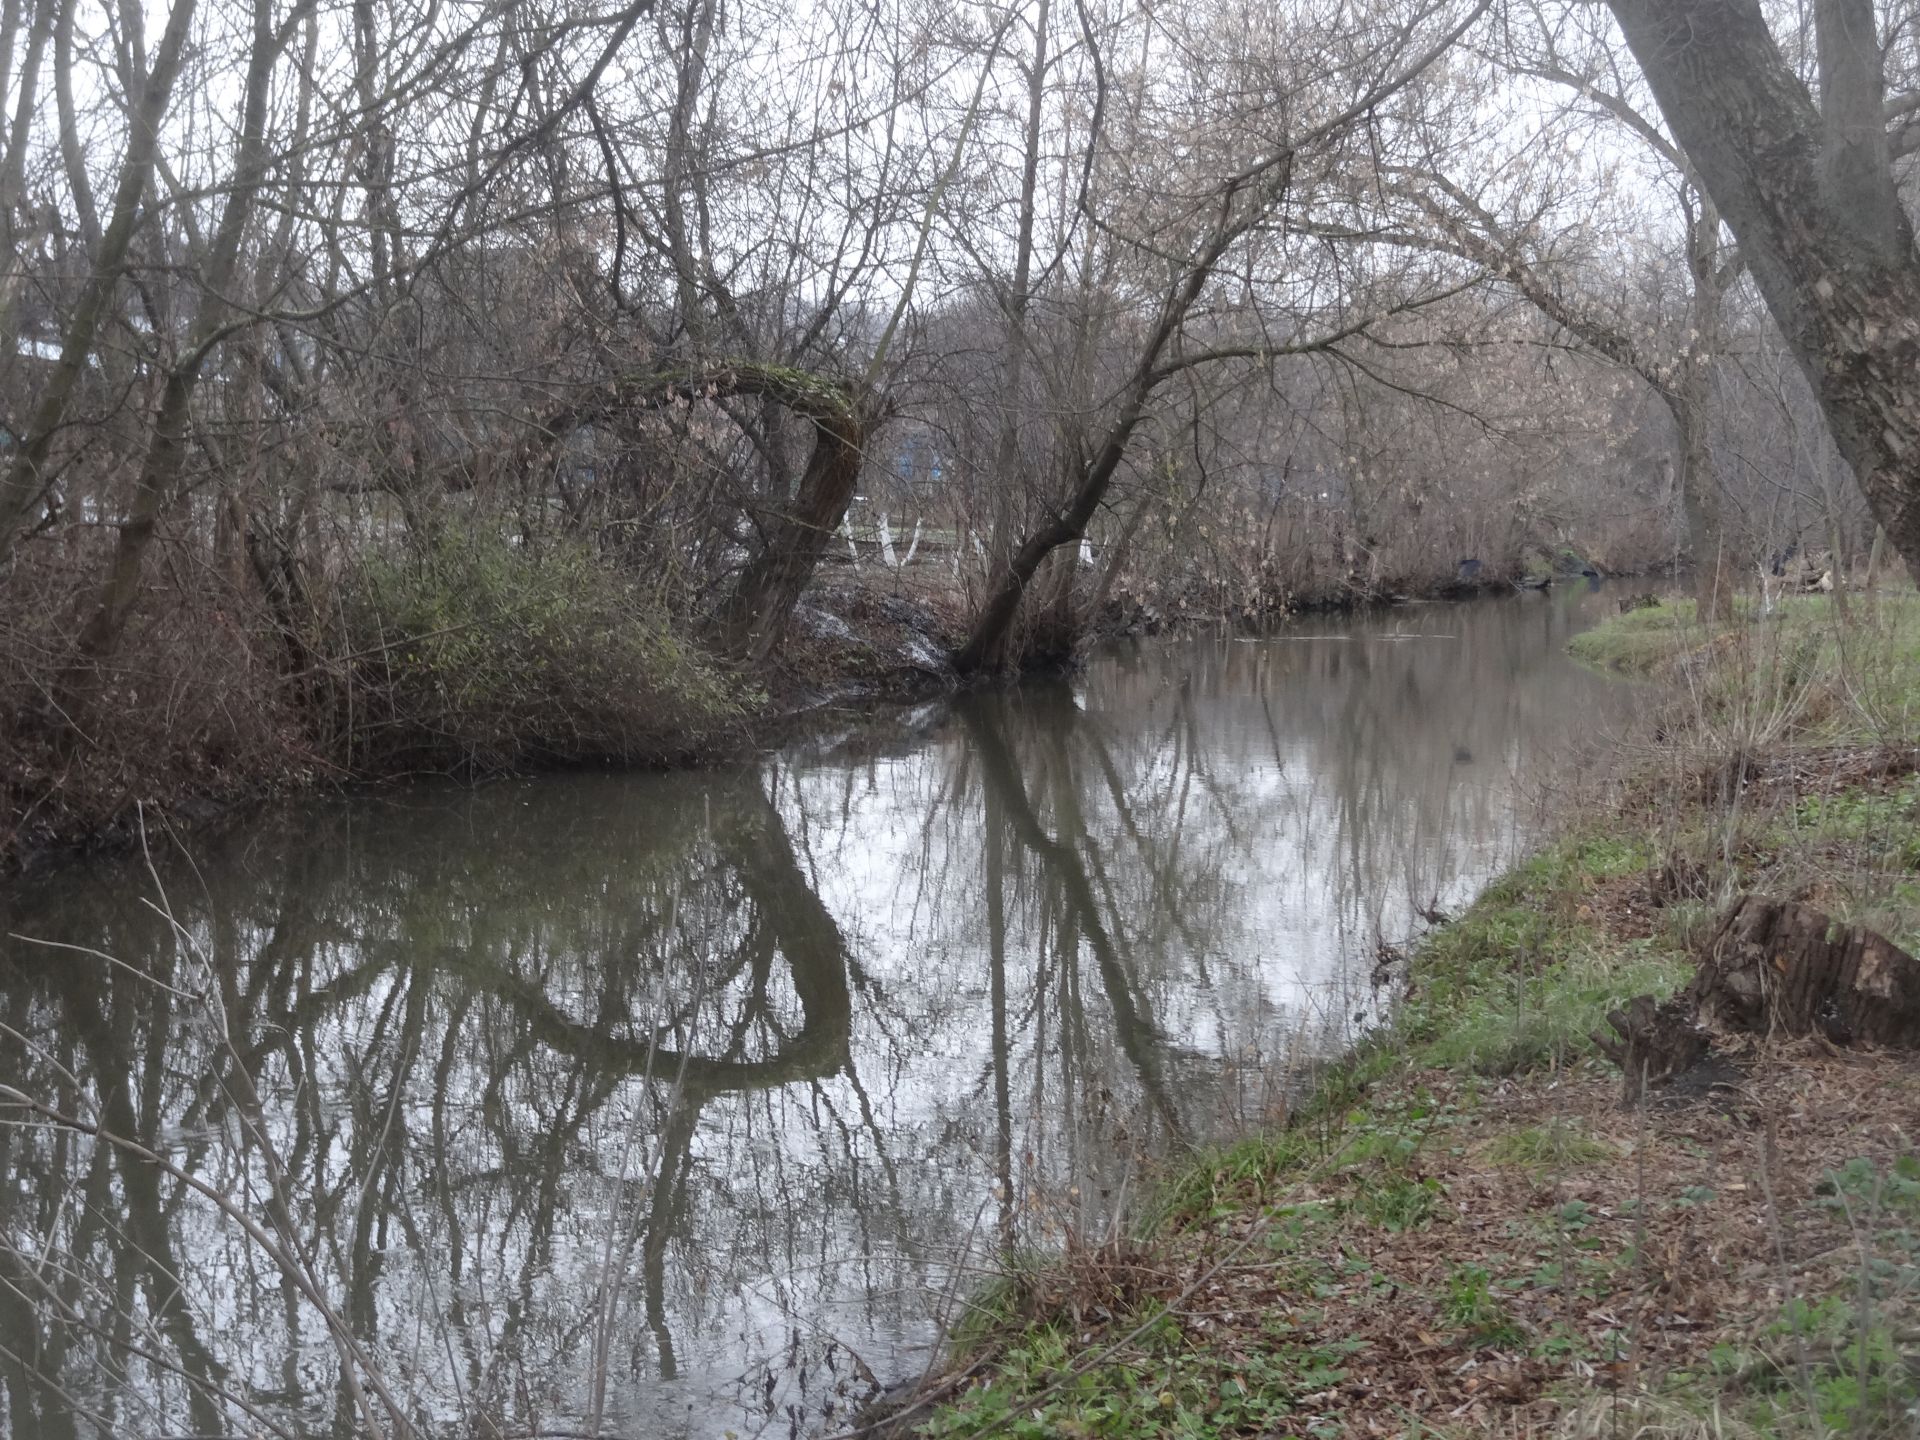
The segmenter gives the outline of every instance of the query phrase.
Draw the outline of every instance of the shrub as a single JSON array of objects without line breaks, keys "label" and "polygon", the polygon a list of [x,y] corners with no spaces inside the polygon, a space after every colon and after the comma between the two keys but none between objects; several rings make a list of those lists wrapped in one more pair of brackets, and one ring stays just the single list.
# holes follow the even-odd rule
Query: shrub
[{"label": "shrub", "polygon": [[661,761],[684,755],[741,715],[742,697],[698,649],[676,634],[665,608],[633,581],[578,544],[553,544],[525,551],[492,534],[447,532],[424,552],[367,558],[348,579],[345,608],[351,664],[344,728],[357,767],[391,770],[405,765],[494,771],[530,761]]}]

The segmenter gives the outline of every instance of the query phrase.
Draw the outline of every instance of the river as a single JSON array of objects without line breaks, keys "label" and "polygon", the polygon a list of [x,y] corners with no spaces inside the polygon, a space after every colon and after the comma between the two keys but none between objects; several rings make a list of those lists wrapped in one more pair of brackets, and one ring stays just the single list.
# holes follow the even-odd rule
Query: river
[{"label": "river", "polygon": [[787,1436],[829,1431],[879,1381],[920,1373],[938,1335],[1001,1252],[1098,1239],[1164,1155],[1280,1117],[1313,1061],[1348,1046],[1389,1000],[1372,982],[1382,944],[1416,936],[1422,910],[1458,908],[1541,832],[1604,753],[1633,692],[1572,665],[1563,645],[1613,599],[1587,589],[1303,622],[1267,638],[1149,640],[1108,649],[1077,676],[815,735],[751,765],[693,774],[578,774],[306,802],[137,856],[69,865],[0,901],[0,1197],[0,1427],[16,1438],[284,1434]]}]

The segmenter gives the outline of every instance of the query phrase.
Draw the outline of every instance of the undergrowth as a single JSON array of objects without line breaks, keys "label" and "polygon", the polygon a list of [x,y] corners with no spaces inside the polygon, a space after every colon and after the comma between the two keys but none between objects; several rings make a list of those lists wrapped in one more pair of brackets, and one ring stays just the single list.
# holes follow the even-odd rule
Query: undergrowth
[{"label": "undergrowth", "polygon": [[472,770],[501,770],[529,761],[670,760],[742,715],[741,698],[644,589],[578,544],[554,542],[529,552],[492,535],[447,532],[428,550],[365,559],[347,589],[347,630],[354,663],[350,715],[344,717],[349,746],[361,768],[391,769],[398,763]]}]

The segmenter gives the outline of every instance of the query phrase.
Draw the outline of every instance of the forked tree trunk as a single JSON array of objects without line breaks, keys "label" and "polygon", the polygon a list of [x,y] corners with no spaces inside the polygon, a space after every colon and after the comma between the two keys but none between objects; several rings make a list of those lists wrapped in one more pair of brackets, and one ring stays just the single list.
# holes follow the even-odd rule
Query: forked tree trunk
[{"label": "forked tree trunk", "polygon": [[1837,446],[1854,471],[1874,516],[1915,577],[1920,579],[1920,263],[1895,190],[1882,114],[1883,87],[1872,0],[1819,0],[1816,9],[1824,114],[1783,58],[1757,0],[1608,0],[1669,125],[1740,243],[1742,255],[1818,400]]},{"label": "forked tree trunk", "polygon": [[229,315],[230,292],[238,275],[244,235],[270,168],[265,136],[272,76],[300,15],[316,1],[302,0],[286,26],[276,29],[268,0],[254,0],[252,45],[243,96],[241,128],[232,183],[212,243],[203,293],[182,354],[167,373],[147,450],[124,521],[120,524],[110,558],[62,685],[77,705],[80,686],[93,680],[93,669],[112,656],[143,587],[143,569],[163,515],[180,499],[189,456],[192,401],[209,354]]}]

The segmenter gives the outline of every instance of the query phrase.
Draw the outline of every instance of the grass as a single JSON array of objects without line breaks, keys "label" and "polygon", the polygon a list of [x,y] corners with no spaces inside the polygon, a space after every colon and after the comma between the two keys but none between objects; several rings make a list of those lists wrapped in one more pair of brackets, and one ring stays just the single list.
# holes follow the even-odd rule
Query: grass
[{"label": "grass", "polygon": [[1081,1256],[972,1322],[973,1381],[936,1414],[927,1435],[1164,1436],[1198,1440],[1277,1435],[1532,1433],[1814,1437],[1911,1434],[1920,1399],[1908,1353],[1920,1324],[1920,1153],[1897,1117],[1920,1111],[1920,1066],[1898,1056],[1834,1056],[1764,1047],[1745,1057],[1737,1099],[1634,1112],[1620,1109],[1618,1079],[1588,1038],[1633,993],[1670,994],[1692,974],[1690,953],[1726,898],[1744,887],[1805,898],[1844,919],[1871,917],[1896,940],[1920,938],[1920,783],[1909,742],[1920,694],[1920,601],[1891,595],[1842,629],[1824,597],[1795,598],[1773,616],[1704,635],[1685,603],[1632,612],[1577,641],[1584,659],[1664,676],[1671,709],[1643,774],[1583,824],[1513,870],[1411,956],[1409,990],[1389,1027],[1329,1071],[1287,1125],[1196,1156],[1166,1175],[1136,1234],[1107,1258]]},{"label": "grass", "polygon": [[1543,1125],[1525,1127],[1502,1134],[1487,1148],[1487,1158],[1497,1164],[1513,1166],[1538,1173],[1558,1173],[1579,1166],[1599,1163],[1618,1158],[1618,1151],[1609,1144],[1593,1137],[1581,1127],[1556,1116]]},{"label": "grass", "polygon": [[1474,1345],[1509,1347],[1524,1342],[1526,1333],[1496,1292],[1493,1277],[1485,1267],[1475,1264],[1454,1266],[1439,1305],[1439,1317],[1452,1328],[1462,1333]]},{"label": "grass", "polygon": [[1662,666],[1678,658],[1700,634],[1695,603],[1688,599],[1676,599],[1624,613],[1574,637],[1568,651],[1576,658],[1593,666],[1650,677]]},{"label": "grass", "polygon": [[1844,614],[1829,595],[1789,596],[1767,609],[1742,599],[1728,625],[1701,626],[1692,600],[1673,600],[1621,614],[1573,638],[1568,650],[1577,660],[1612,671],[1678,683],[1699,720],[1725,726],[1769,722],[1769,741],[1789,732],[1804,740],[1879,742],[1912,736],[1920,726],[1920,596],[1905,592],[1874,597],[1853,596]]},{"label": "grass", "polygon": [[1053,1440],[1058,1437],[1204,1436],[1273,1433],[1308,1409],[1307,1399],[1346,1380],[1346,1363],[1359,1347],[1345,1340],[1303,1343],[1299,1323],[1285,1314],[1263,1318],[1255,1333],[1264,1344],[1229,1351],[1197,1343],[1186,1326],[1168,1312],[1123,1317],[1135,1337],[1122,1361],[1076,1367],[1073,1336],[1055,1327],[1037,1329],[1001,1359],[1010,1381],[984,1384],[969,1392],[967,1404],[947,1408],[922,1430],[928,1437],[966,1437],[997,1433],[1028,1440]]}]

